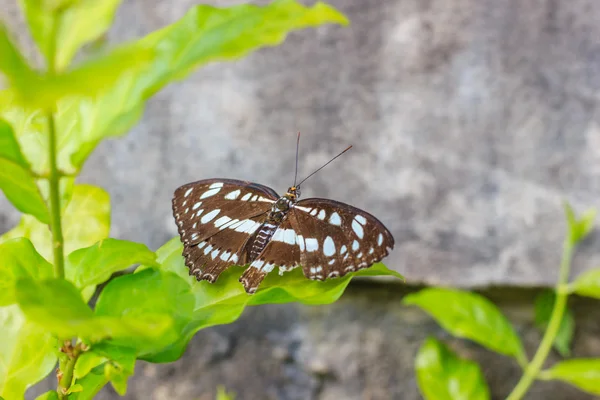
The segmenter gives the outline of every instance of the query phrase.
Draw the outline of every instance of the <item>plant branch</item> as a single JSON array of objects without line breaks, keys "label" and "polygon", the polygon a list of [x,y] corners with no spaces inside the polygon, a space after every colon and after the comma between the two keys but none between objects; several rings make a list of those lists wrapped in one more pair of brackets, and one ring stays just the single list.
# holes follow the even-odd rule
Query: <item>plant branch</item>
[{"label": "plant branch", "polygon": [[79,357],[83,351],[81,344],[77,344],[74,348],[70,341],[65,341],[63,347],[59,350],[67,355],[59,363],[59,368],[57,376],[58,380],[58,385],[57,392],[59,400],[64,400],[68,399],[69,390],[73,381],[74,371],[75,365]]},{"label": "plant branch", "polygon": [[568,236],[563,243],[563,251],[559,275],[559,279],[556,286],[556,298],[548,325],[541,342],[531,362],[526,368],[524,373],[520,380],[506,400],[520,400],[526,393],[534,380],[538,378],[542,367],[551,349],[559,330],[562,319],[564,314],[569,293],[563,289],[568,282],[572,256],[576,244],[570,240]]},{"label": "plant branch", "polygon": [[57,159],[56,136],[54,116],[52,112],[48,112],[49,144],[50,175],[49,178],[49,194],[51,217],[51,227],[53,239],[54,265],[54,273],[56,278],[64,278],[64,241],[62,229],[60,195],[60,175],[57,166]]}]

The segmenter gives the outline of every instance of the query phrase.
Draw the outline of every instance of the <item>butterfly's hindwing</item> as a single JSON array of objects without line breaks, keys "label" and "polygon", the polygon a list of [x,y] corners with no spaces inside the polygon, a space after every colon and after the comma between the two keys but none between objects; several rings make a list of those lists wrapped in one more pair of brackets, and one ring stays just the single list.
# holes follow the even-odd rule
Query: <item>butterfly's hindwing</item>
[{"label": "butterfly's hindwing", "polygon": [[289,214],[291,225],[300,236],[297,240],[301,251],[300,263],[307,278],[321,280],[343,276],[350,272],[369,267],[389,254],[394,245],[394,240],[391,234],[380,221],[367,212],[343,203],[326,199],[313,198],[299,201]]},{"label": "butterfly's hindwing", "polygon": [[221,179],[211,179],[183,185],[176,190],[173,200],[173,212],[181,239],[184,245],[184,255],[190,274],[194,274],[198,279],[205,279],[214,282],[222,271],[232,265],[243,262],[245,244],[261,225],[277,197],[277,193],[265,186],[237,180]]},{"label": "butterfly's hindwing", "polygon": [[344,276],[348,273],[368,267],[384,258],[394,246],[393,237],[383,224],[373,216],[361,210],[346,204],[326,199],[308,199],[295,203],[263,251],[240,278],[248,292],[253,293],[267,273],[277,266],[282,270],[289,270],[301,265],[306,278],[320,280]]}]

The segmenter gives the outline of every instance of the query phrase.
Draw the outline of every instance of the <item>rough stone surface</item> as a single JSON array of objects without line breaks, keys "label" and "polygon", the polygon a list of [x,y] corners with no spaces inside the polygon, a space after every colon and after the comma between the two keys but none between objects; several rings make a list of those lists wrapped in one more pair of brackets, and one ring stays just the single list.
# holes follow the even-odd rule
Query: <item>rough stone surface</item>
[{"label": "rough stone surface", "polygon": [[[394,286],[356,284],[350,287],[345,295],[335,304],[324,306],[275,305],[249,308],[238,321],[230,325],[208,329],[197,333],[182,359],[170,364],[153,364],[139,362],[124,400],[151,400],[182,399],[213,400],[217,385],[222,385],[238,394],[238,400],[391,400],[421,400],[413,372],[415,355],[426,337],[431,335],[443,340],[462,356],[475,360],[481,365],[494,399],[504,399],[520,377],[521,370],[513,360],[490,352],[471,342],[454,339],[446,334],[432,319],[416,308],[402,306],[403,291]],[[523,339],[528,355],[532,356],[541,338],[540,332],[534,327],[532,305],[536,290],[496,290],[483,293],[496,302],[514,325],[517,332]],[[600,310],[595,301],[575,298],[570,302],[576,318],[576,332],[573,344],[573,357],[600,357]],[[559,382],[539,382],[534,385],[528,395],[527,400],[591,400],[595,398]],[[121,398],[110,388],[105,388],[97,398],[103,400]],[[38,393],[56,384],[53,380],[35,388]],[[560,359],[553,351],[548,366]]]},{"label": "rough stone surface", "polygon": [[[351,27],[328,26],[293,33],[281,47],[262,50],[234,63],[209,65],[182,82],[169,86],[149,102],[143,121],[124,139],[104,142],[86,164],[81,180],[101,185],[110,191],[113,207],[113,236],[144,242],[155,249],[176,233],[170,210],[171,192],[182,183],[212,177],[232,177],[262,182],[281,192],[292,183],[295,133],[303,132],[299,175],[307,174],[351,142],[355,149],[304,185],[303,194],[347,201],[378,216],[393,232],[398,246],[386,263],[405,274],[411,282],[473,286],[494,284],[545,285],[554,281],[564,227],[561,202],[565,197],[581,207],[597,205],[600,192],[600,119],[596,102],[600,81],[598,48],[600,4],[594,0],[520,2],[508,0],[399,1],[333,0],[333,4],[350,17]],[[125,1],[109,37],[114,42],[137,37],[178,19],[194,1]],[[27,41],[13,0],[0,0],[1,16],[18,32],[21,43]],[[577,261],[580,269],[600,264],[600,238],[595,237]],[[3,201],[2,216],[15,223],[17,217]]]},{"label": "rough stone surface", "polygon": [[[356,148],[305,184],[302,195],[326,197],[349,202],[378,216],[392,230],[398,245],[386,264],[404,274],[410,282],[474,287],[492,285],[550,285],[556,278],[564,227],[560,201],[568,198],[578,209],[599,204],[600,190],[600,118],[597,102],[600,85],[600,3],[596,0],[371,0],[330,0],[353,21],[349,28],[330,26],[293,33],[281,47],[262,50],[234,63],[211,65],[160,92],[148,104],[143,120],[124,139],[104,141],[86,164],[81,181],[101,185],[110,192],[113,206],[111,236],[143,242],[155,249],[177,233],[170,212],[171,193],[180,183],[217,176],[259,181],[283,192],[292,182],[295,132],[303,132],[300,175],[309,173],[351,142]],[[480,362],[496,399],[503,398],[518,379],[519,369],[511,361],[466,342],[451,340],[423,313],[399,306],[402,294],[399,286],[356,286],[337,304],[316,308],[291,305],[250,308],[237,323],[200,332],[181,361],[167,365],[139,364],[126,399],[213,399],[217,383],[236,391],[241,399],[419,399],[411,365],[419,345],[429,333],[446,339],[457,351]],[[129,0],[123,4],[108,38],[114,43],[143,35],[182,16],[195,1]],[[582,303],[576,307],[578,329],[574,345],[575,356],[600,356],[598,304]],[[530,353],[540,336],[531,325],[531,311],[519,300],[501,303],[524,337]],[[537,383],[529,399],[589,399],[580,392],[558,383]],[[600,235],[594,235],[582,246],[575,260],[575,272],[600,264]],[[17,35],[20,44],[28,41],[15,0],[0,0],[0,16]],[[0,201],[0,231],[6,231],[19,218],[3,197]],[[104,389],[99,399],[117,398],[111,389]],[[25,53],[41,62],[31,45]]]}]

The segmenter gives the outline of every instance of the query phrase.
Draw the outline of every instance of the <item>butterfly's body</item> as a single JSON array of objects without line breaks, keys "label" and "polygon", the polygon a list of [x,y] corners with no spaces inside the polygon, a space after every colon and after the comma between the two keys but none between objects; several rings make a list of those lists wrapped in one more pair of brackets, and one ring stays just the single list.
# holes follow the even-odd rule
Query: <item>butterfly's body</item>
[{"label": "butterfly's body", "polygon": [[215,281],[223,270],[233,265],[249,265],[240,279],[248,293],[254,293],[267,273],[278,267],[280,273],[302,266],[306,278],[317,280],[338,277],[369,266],[385,257],[393,247],[394,241],[389,231],[372,215],[346,204],[326,199],[307,199],[298,201],[299,188],[293,185],[284,196],[280,196],[270,188],[256,183],[226,179],[210,179],[184,185],[177,189],[173,201],[173,210],[183,244],[185,260],[191,274],[199,280]]}]

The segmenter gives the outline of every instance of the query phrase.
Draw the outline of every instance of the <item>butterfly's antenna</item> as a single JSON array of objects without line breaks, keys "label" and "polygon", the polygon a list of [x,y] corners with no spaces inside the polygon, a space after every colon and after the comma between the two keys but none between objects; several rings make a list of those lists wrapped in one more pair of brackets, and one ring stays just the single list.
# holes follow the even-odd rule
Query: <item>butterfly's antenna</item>
[{"label": "butterfly's antenna", "polygon": [[296,159],[295,164],[295,171],[294,186],[296,186],[297,177],[298,167],[298,162],[299,148],[300,132],[298,132],[297,139]]},{"label": "butterfly's antenna", "polygon": [[333,161],[352,148],[352,145],[351,145],[334,157],[322,166],[309,175],[305,178],[297,185],[298,187],[309,178],[315,174]]}]

